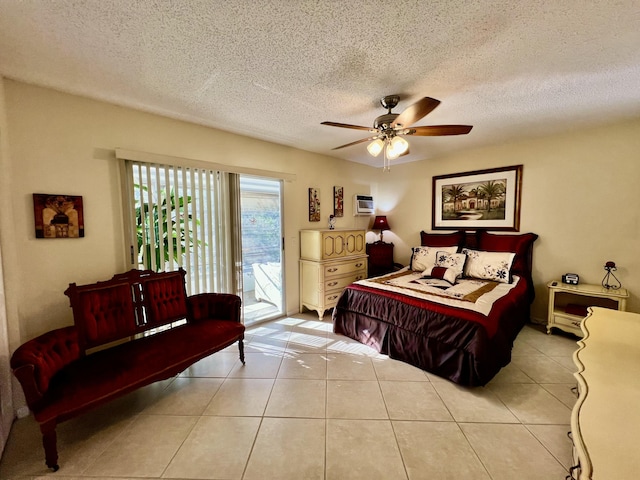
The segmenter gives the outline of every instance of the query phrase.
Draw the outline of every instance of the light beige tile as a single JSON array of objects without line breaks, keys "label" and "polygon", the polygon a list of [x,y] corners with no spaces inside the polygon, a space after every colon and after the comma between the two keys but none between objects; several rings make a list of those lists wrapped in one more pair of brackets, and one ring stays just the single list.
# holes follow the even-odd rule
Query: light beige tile
[{"label": "light beige tile", "polygon": [[569,424],[565,425],[526,425],[526,427],[567,470],[573,465],[572,451],[573,447],[572,441],[567,434],[571,429]]},{"label": "light beige tile", "polygon": [[286,331],[284,332],[280,332],[277,337],[275,336],[263,336],[256,334],[251,336],[251,339],[245,343],[245,353],[260,353],[277,355],[281,355],[285,352],[290,332]]},{"label": "light beige tile", "polygon": [[377,357],[381,354],[371,347],[362,344],[356,341],[340,335],[330,334],[327,337],[330,342],[327,346],[327,354],[343,354],[368,357]]},{"label": "light beige tile", "polygon": [[313,319],[304,319],[300,322],[292,326],[291,329],[292,334],[297,332],[300,333],[304,333],[316,335],[322,335],[326,337],[329,333],[333,332],[333,322],[329,319],[325,319],[322,321],[318,321],[317,316]]},{"label": "light beige tile", "polygon": [[184,416],[152,415],[140,415],[85,471],[84,473],[91,476],[102,475],[108,476],[159,477],[171,460],[197,421],[198,417]]},{"label": "light beige tile", "polygon": [[186,377],[226,377],[238,360],[239,358],[238,354],[226,351],[224,352],[217,352],[197,362],[186,369],[179,376]]},{"label": "light beige tile", "polygon": [[561,479],[567,474],[564,468],[523,425],[462,423],[460,427],[474,450],[484,465],[493,480],[511,480],[515,478],[519,480],[538,480]]},{"label": "light beige tile", "polygon": [[457,422],[483,422],[506,423],[518,423],[518,419],[514,416],[499,398],[492,391],[485,387],[478,387],[472,388],[459,386],[450,382],[444,382],[438,381],[431,383],[444,402],[451,414]]},{"label": "light beige tile", "polygon": [[551,359],[558,363],[571,372],[577,372],[578,368],[574,361],[572,356],[550,356]]},{"label": "light beige tile", "polygon": [[520,369],[537,383],[572,383],[574,379],[572,372],[548,357],[546,356],[521,356],[512,358],[512,363]]},{"label": "light beige tile", "polygon": [[246,364],[244,365],[238,361],[234,365],[228,376],[232,378],[276,378],[282,359],[281,354],[267,353],[245,353]]},{"label": "light beige tile", "polygon": [[233,416],[263,416],[274,383],[273,379],[229,378],[227,378],[204,411],[204,415]]},{"label": "light beige tile", "polygon": [[482,464],[456,423],[452,422],[421,422],[393,421],[393,426],[408,475],[410,480],[456,480],[460,479],[489,480],[489,476]]},{"label": "light beige tile", "polygon": [[535,348],[548,356],[564,356],[571,357],[578,348],[577,342],[578,338],[568,334],[566,335],[561,333],[559,334],[554,334],[536,338],[535,343]]},{"label": "light beige tile", "polygon": [[514,363],[510,363],[502,368],[490,382],[489,385],[500,383],[534,383],[534,381],[528,376],[518,367]]},{"label": "light beige tile", "polygon": [[533,343],[527,342],[520,334],[514,342],[512,350],[512,356],[533,355],[543,355],[543,353],[535,348],[535,346],[531,344]]},{"label": "light beige tile", "polygon": [[564,424],[570,422],[571,409],[565,405],[539,385],[533,384],[497,384],[489,387],[522,423],[543,424]]},{"label": "light beige tile", "polygon": [[144,414],[190,415],[201,415],[223,382],[222,378],[202,378],[178,377],[158,396],[157,400],[144,410]]},{"label": "light beige tile", "polygon": [[390,421],[386,420],[349,420],[327,419],[326,480],[371,480],[375,479],[394,480],[407,480],[400,453]]},{"label": "light beige tile", "polygon": [[327,378],[335,380],[376,380],[377,378],[370,358],[366,356],[339,354],[328,354],[327,373]]},{"label": "light beige tile", "polygon": [[293,417],[324,418],[326,409],[326,380],[292,379],[277,379],[275,383],[265,411],[265,416],[274,417]]},{"label": "light beige tile", "polygon": [[414,366],[398,360],[391,359],[385,356],[386,357],[372,358],[372,362],[378,380],[399,381],[430,381],[424,371]]},{"label": "light beige tile", "polygon": [[372,419],[389,419],[387,411],[378,382],[374,381],[358,381],[350,380],[346,381],[338,380],[331,380],[327,382],[327,418]]},{"label": "light beige tile", "polygon": [[380,381],[380,385],[389,414],[389,418],[393,420],[421,420],[444,421],[454,421],[450,413],[430,382],[394,382]]},{"label": "light beige tile", "polygon": [[295,378],[318,379],[326,379],[327,375],[327,359],[326,355],[322,354],[303,353],[284,357],[281,364],[278,374],[278,378]]},{"label": "light beige tile", "polygon": [[291,418],[263,418],[244,476],[244,480],[297,480],[301,479],[318,480],[324,480],[325,454],[325,419]]},{"label": "light beige tile", "polygon": [[573,383],[571,384],[540,384],[541,386],[564,404],[571,409],[573,408],[577,400],[577,391],[572,390],[577,388],[577,383]]},{"label": "light beige tile", "polygon": [[326,333],[321,331],[317,332],[304,332],[292,331],[287,344],[285,352],[294,354],[311,353],[317,353],[326,354],[326,350],[327,346],[331,341],[327,338]]},{"label": "light beige tile", "polygon": [[201,417],[167,468],[163,476],[167,478],[228,479],[241,479],[247,461],[260,424],[261,418],[237,417]]}]

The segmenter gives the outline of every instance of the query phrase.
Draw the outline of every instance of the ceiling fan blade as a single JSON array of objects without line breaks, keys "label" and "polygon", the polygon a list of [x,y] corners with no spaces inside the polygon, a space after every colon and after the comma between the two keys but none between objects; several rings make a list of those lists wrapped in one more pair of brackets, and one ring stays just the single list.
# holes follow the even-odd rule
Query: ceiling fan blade
[{"label": "ceiling fan blade", "polygon": [[340,123],[332,122],[324,121],[326,122],[321,122],[322,125],[325,125],[337,127],[355,129],[359,130],[372,131],[376,131],[370,127],[359,126],[355,125]]},{"label": "ceiling fan blade", "polygon": [[369,141],[370,141],[374,140],[378,138],[378,136],[372,136],[374,137],[370,137],[362,139],[343,145],[334,148],[331,150],[335,150],[351,146]]},{"label": "ceiling fan blade", "polygon": [[425,116],[436,108],[440,103],[440,101],[429,97],[424,97],[424,98],[416,102],[405,109],[394,121],[391,126],[395,128],[396,126],[401,125],[404,127],[408,127]]},{"label": "ceiling fan blade", "polygon": [[410,129],[407,135],[426,136],[460,135],[469,133],[473,127],[468,125],[436,125],[434,126],[417,126]]}]

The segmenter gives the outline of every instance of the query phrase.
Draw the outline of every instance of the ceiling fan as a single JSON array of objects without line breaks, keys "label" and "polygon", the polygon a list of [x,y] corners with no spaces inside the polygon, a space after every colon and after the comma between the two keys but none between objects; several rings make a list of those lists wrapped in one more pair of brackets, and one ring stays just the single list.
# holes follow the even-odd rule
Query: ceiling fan
[{"label": "ceiling fan", "polygon": [[465,125],[447,125],[419,126],[411,127],[411,125],[425,116],[432,111],[439,105],[440,101],[429,97],[425,97],[406,108],[402,113],[397,114],[390,111],[397,106],[400,99],[399,95],[389,95],[381,98],[380,102],[383,107],[388,109],[388,113],[377,117],[374,121],[373,128],[369,127],[324,121],[320,124],[324,125],[368,131],[375,135],[333,148],[335,150],[367,142],[372,142],[366,147],[370,154],[377,157],[383,150],[384,154],[383,169],[389,171],[389,161],[409,153],[409,143],[402,137],[407,135],[426,136],[461,135],[469,133],[473,126]]}]

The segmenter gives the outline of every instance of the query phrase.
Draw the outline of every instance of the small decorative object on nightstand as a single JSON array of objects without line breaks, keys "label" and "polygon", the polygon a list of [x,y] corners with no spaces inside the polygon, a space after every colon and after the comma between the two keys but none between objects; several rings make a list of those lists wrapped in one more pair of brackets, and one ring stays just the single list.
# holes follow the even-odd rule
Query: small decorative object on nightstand
[{"label": "small decorative object on nightstand", "polygon": [[576,285],[571,285],[556,281],[548,283],[549,293],[549,303],[547,333],[551,333],[551,328],[557,328],[582,337],[581,322],[587,314],[587,308],[592,306],[601,307],[622,311],[626,310],[626,301],[629,296],[628,290],[621,288],[613,290],[599,285],[580,284]]},{"label": "small decorative object on nightstand", "polygon": [[383,240],[383,232],[386,230],[390,230],[390,227],[386,216],[376,216],[373,223],[372,228],[372,230],[380,230],[380,240],[378,241],[382,242]]},{"label": "small decorative object on nightstand", "polygon": [[[602,281],[602,286],[607,289],[619,289],[622,285],[613,272],[617,270],[615,262],[611,261],[607,261],[604,267],[605,271],[607,272],[605,276]],[[612,276],[614,280],[611,279]]]}]

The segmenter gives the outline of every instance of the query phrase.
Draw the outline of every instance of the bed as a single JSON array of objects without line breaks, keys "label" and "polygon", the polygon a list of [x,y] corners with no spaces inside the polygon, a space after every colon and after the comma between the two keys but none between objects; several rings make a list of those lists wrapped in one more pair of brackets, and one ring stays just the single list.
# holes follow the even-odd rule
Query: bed
[{"label": "bed", "polygon": [[491,380],[499,370],[510,362],[513,343],[518,333],[528,320],[534,291],[531,273],[533,244],[538,237],[535,233],[517,234],[497,234],[480,231],[476,233],[458,232],[446,234],[420,232],[420,247],[413,248],[410,265],[399,272],[356,282],[343,291],[333,312],[334,331],[372,347],[379,352],[465,386],[482,386]]}]

